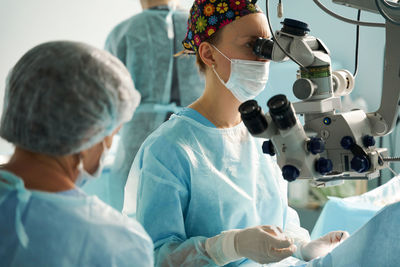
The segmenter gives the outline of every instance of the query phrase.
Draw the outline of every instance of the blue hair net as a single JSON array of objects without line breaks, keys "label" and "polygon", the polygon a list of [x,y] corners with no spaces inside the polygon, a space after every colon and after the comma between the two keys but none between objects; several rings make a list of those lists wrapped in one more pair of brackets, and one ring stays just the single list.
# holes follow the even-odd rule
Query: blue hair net
[{"label": "blue hair net", "polygon": [[65,41],[43,43],[28,51],[17,63],[10,72],[6,82],[4,105],[0,129],[0,136],[17,146],[30,151],[57,156],[72,154],[86,149],[101,141],[105,137],[109,135],[121,124],[130,120],[141,96],[135,89],[129,73],[119,60],[107,52],[82,43]]}]

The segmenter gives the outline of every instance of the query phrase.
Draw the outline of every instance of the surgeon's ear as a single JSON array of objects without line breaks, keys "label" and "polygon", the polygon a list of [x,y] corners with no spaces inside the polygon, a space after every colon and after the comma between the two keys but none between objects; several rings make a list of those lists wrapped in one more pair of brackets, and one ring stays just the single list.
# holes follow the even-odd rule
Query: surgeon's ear
[{"label": "surgeon's ear", "polygon": [[199,47],[198,50],[199,55],[202,60],[204,63],[205,64],[210,67],[214,64],[215,64],[215,60],[213,56],[213,49],[211,44],[207,42],[202,42]]}]

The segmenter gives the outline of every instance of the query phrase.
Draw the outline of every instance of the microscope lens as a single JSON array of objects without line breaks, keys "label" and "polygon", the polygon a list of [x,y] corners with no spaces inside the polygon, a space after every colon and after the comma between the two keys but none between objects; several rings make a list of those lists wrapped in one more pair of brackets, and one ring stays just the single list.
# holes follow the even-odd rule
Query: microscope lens
[{"label": "microscope lens", "polygon": [[269,104],[271,105],[270,108],[274,110],[281,109],[279,108],[285,107],[286,102],[282,99],[277,99],[273,101]]},{"label": "microscope lens", "polygon": [[250,100],[243,103],[239,106],[239,112],[241,113],[241,117],[245,125],[251,134],[259,134],[263,132],[267,129],[268,125],[267,121],[262,112],[261,108],[255,100]]},{"label": "microscope lens", "polygon": [[274,43],[271,39],[267,39],[259,37],[255,42],[253,47],[253,51],[256,56],[261,58],[268,59],[272,59],[272,55]]},{"label": "microscope lens", "polygon": [[281,130],[285,130],[290,128],[296,124],[296,118],[290,103],[286,97],[286,96],[281,94],[273,97],[268,101],[267,106],[269,107],[271,116],[277,127]]}]

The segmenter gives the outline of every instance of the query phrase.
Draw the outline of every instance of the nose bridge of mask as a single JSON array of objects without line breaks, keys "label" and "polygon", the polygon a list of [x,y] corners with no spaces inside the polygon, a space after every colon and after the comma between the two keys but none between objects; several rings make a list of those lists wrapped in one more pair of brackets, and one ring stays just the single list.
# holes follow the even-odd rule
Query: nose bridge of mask
[{"label": "nose bridge of mask", "polygon": [[232,59],[231,70],[231,72],[237,72],[242,73],[242,79],[256,79],[260,81],[265,81],[268,79],[269,69],[269,62],[262,62],[246,60]]},{"label": "nose bridge of mask", "polygon": [[229,89],[238,100],[242,102],[251,99],[255,97],[263,90],[268,79],[269,71],[269,62],[252,60],[230,59],[225,55],[217,48],[213,45],[214,48],[222,55],[231,62],[230,75],[228,80],[226,83],[220,78],[213,65],[212,68],[217,77],[225,87]]},{"label": "nose bridge of mask", "polygon": [[[212,45],[218,52],[228,60],[231,62],[231,74],[234,70],[236,72],[240,72],[244,74],[243,77],[250,77],[265,80],[267,75],[266,75],[269,71],[269,62],[259,61],[254,60],[232,59],[229,58],[216,47],[217,46]],[[248,73],[250,75],[244,75]]]}]

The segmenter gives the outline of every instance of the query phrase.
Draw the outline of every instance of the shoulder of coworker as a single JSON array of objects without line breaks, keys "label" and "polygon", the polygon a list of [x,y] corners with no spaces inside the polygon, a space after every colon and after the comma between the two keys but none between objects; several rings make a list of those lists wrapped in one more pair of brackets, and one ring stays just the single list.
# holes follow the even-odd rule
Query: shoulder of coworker
[{"label": "shoulder of coworker", "polygon": [[189,10],[181,8],[177,8],[174,13],[174,17],[178,18],[179,19],[185,19],[185,23],[186,23],[189,16]]},{"label": "shoulder of coworker", "polygon": [[137,29],[141,27],[141,25],[148,23],[149,20],[151,20],[151,16],[150,16],[146,13],[140,12],[142,13],[136,14],[134,15],[129,18],[124,20],[116,25],[112,30],[109,36],[120,36],[120,38],[128,34],[129,35],[131,31],[133,37]]},{"label": "shoulder of coworker", "polygon": [[[121,240],[127,240],[138,239],[144,242],[151,242],[150,238],[147,234],[144,229],[136,220],[125,215],[116,210],[99,199],[95,196],[90,196],[92,205],[91,210],[92,215],[94,220],[98,226],[105,226],[104,229],[105,232],[113,231],[117,234],[121,234]],[[106,226],[111,226],[109,228]]]},{"label": "shoulder of coworker", "polygon": [[139,260],[145,262],[152,261],[153,244],[151,239],[140,223],[139,223],[134,219],[122,214],[103,202],[95,196],[90,196],[91,207],[90,209],[91,217],[90,219],[93,223],[89,229],[90,240],[95,243],[96,249],[99,253],[103,253],[110,256],[110,259],[114,258],[118,261],[125,261],[130,259],[134,262]]}]

